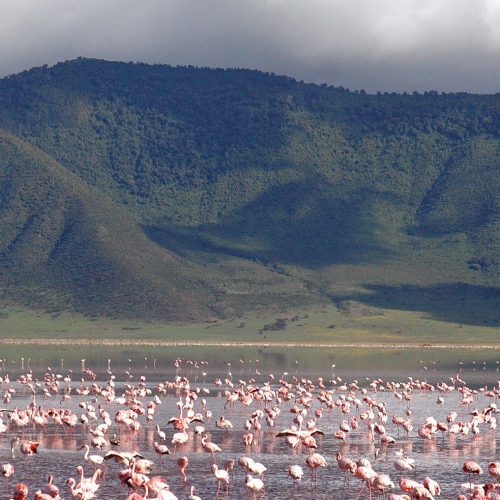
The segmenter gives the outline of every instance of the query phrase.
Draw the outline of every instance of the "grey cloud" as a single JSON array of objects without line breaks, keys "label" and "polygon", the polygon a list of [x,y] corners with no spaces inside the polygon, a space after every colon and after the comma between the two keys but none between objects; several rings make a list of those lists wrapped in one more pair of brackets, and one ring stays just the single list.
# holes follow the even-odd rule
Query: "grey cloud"
[{"label": "grey cloud", "polygon": [[83,56],[117,60],[227,67],[248,67],[289,75],[306,81],[323,82],[357,89],[397,91],[430,90],[484,92],[499,92],[500,71],[500,1],[494,0],[188,0],[4,0],[0,7],[0,76],[35,66]]}]

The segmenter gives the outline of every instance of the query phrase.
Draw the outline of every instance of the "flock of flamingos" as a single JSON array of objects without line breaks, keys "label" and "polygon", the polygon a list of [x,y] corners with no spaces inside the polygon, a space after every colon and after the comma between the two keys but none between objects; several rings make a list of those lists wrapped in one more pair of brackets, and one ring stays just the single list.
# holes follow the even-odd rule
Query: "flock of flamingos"
[{"label": "flock of flamingos", "polygon": [[[1,498],[46,500],[73,497],[79,499],[191,499],[224,497],[273,498],[273,494],[266,490],[266,479],[278,475],[289,476],[290,498],[316,498],[317,485],[324,485],[323,473],[330,468],[342,480],[343,488],[336,486],[328,497],[334,499],[387,498],[391,500],[448,498],[469,499],[500,499],[500,462],[479,463],[469,458],[463,462],[463,482],[452,491],[444,491],[433,477],[419,477],[419,462],[399,448],[399,435],[409,439],[435,442],[439,446],[452,436],[471,439],[480,433],[496,441],[496,402],[500,396],[500,385],[471,389],[458,373],[450,379],[433,384],[408,377],[403,383],[374,379],[362,384],[355,380],[344,382],[339,377],[310,379],[299,375],[264,375],[259,383],[251,377],[236,380],[229,370],[225,376],[209,379],[207,361],[196,362],[176,359],[177,371],[170,380],[150,383],[145,375],[134,375],[128,370],[124,380],[119,381],[109,366],[104,381],[98,384],[96,374],[81,361],[81,374],[59,373],[49,368],[38,380],[30,369],[11,381],[6,371],[0,379],[4,405],[0,410],[0,433],[10,445],[10,455],[2,460],[3,489]],[[20,464],[34,463],[43,456],[43,437],[49,433],[65,437],[77,435],[81,464],[74,464],[74,477],[56,480],[57,470],[46,479],[40,478],[38,487],[29,486],[15,473]],[[433,393],[432,403],[442,408],[451,400],[455,406],[445,410],[446,417],[439,420],[430,415],[420,421],[413,420],[412,405],[413,396]],[[286,443],[295,463],[279,469],[266,462],[261,450],[266,440]],[[360,433],[373,445],[371,456],[349,456],[341,446]],[[153,437],[150,450],[135,450],[130,437],[147,427]],[[236,438],[245,453],[224,460],[224,435]],[[205,456],[203,486],[199,474],[195,481],[190,474],[190,460],[199,455]],[[194,366],[203,371],[204,384],[198,384],[183,372],[182,367]],[[169,399],[175,402],[175,414],[160,418],[159,408]],[[382,457],[393,462],[393,474],[378,473],[378,462]],[[325,456],[322,448],[325,442],[339,443],[338,453]],[[172,466],[169,477],[154,474],[165,470],[166,461]],[[215,392],[221,401],[218,408],[209,404]],[[113,483],[113,494],[103,493],[105,483]],[[391,399],[398,411],[388,411],[387,398]],[[22,392],[26,405],[15,404]]]}]

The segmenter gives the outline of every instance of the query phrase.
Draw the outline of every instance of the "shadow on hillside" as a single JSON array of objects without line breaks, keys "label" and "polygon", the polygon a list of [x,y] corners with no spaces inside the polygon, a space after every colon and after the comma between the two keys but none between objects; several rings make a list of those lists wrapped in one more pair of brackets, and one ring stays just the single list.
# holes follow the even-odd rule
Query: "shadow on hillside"
[{"label": "shadow on hillside", "polygon": [[192,252],[200,252],[205,253],[230,255],[246,259],[250,259],[257,260],[257,253],[250,250],[247,251],[212,241],[209,236],[205,235],[198,228],[172,227],[159,227],[150,226],[142,228],[146,235],[154,242],[174,252],[183,257],[187,257]]},{"label": "shadow on hillside", "polygon": [[402,211],[397,202],[383,194],[367,190],[358,191],[345,200],[335,199],[325,181],[315,178],[273,187],[242,208],[225,216],[219,224],[206,225],[193,229],[171,227],[167,228],[144,228],[149,237],[158,243],[181,254],[191,251],[219,253],[267,262],[285,262],[311,268],[316,268],[339,263],[357,263],[376,262],[390,258],[397,250],[400,236],[399,229],[394,222],[393,212]]},{"label": "shadow on hillside", "polygon": [[461,283],[448,283],[444,284],[426,287],[421,287],[413,285],[388,286],[380,285],[363,285],[367,290],[371,291],[372,295],[360,294],[354,294],[334,297],[335,301],[353,300],[378,307],[411,311],[420,311],[428,314],[431,319],[481,326],[500,326],[500,288],[496,287],[480,286]]}]

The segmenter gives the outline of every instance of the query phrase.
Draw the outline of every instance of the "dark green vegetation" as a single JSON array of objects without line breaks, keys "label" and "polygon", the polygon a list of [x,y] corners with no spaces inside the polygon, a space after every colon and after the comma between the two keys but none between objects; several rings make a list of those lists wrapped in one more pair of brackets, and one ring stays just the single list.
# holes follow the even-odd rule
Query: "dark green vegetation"
[{"label": "dark green vegetation", "polygon": [[484,96],[462,94],[368,95],[331,87],[311,85],[257,71],[180,68],[79,59],[51,67],[38,68],[0,80],[0,267],[3,303],[20,303],[55,313],[66,309],[96,316],[183,321],[235,316],[258,310],[284,311],[293,307],[333,303],[342,308],[396,309],[421,312],[445,321],[494,326],[500,322],[500,95]]}]

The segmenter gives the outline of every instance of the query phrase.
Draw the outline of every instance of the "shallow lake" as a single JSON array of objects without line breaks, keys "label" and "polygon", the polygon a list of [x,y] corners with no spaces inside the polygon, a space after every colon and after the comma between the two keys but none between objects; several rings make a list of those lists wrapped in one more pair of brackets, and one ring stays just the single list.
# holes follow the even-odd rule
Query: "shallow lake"
[{"label": "shallow lake", "polygon": [[[221,466],[228,460],[249,456],[268,467],[264,477],[266,499],[321,498],[355,499],[361,482],[352,477],[347,486],[336,460],[337,451],[354,459],[367,457],[378,474],[389,474],[396,485],[395,491],[401,492],[397,484],[401,475],[394,467],[395,451],[400,450],[415,460],[416,469],[408,475],[421,483],[427,474],[440,483],[443,489],[442,498],[456,498],[461,491],[460,484],[468,480],[461,467],[466,459],[476,460],[486,472],[479,482],[486,482],[488,464],[498,460],[499,434],[485,423],[479,425],[479,434],[437,434],[429,441],[417,436],[418,426],[430,415],[442,422],[451,410],[458,411],[457,421],[469,422],[474,407],[481,411],[499,399],[478,391],[470,405],[460,404],[462,396],[456,390],[444,393],[413,389],[411,402],[394,396],[403,389],[372,392],[368,384],[375,378],[391,381],[425,380],[433,384],[443,381],[450,385],[456,374],[474,389],[498,387],[499,373],[498,350],[411,350],[315,349],[163,347],[154,348],[82,347],[7,346],[3,349],[0,375],[9,374],[11,381],[30,370],[41,385],[34,385],[36,404],[46,408],[69,409],[79,416],[84,413],[83,403],[105,408],[113,418],[117,411],[130,407],[107,402],[99,395],[78,396],[76,387],[90,388],[93,382],[82,371],[82,365],[96,373],[96,385],[103,388],[109,378],[108,368],[116,377],[116,396],[121,396],[127,384],[137,388],[142,375],[151,394],[138,398],[145,408],[156,394],[162,403],[155,407],[153,422],[147,423],[145,414],[139,417],[140,429],[134,432],[114,423],[106,435],[107,441],[112,433],[120,434],[120,447],[106,445],[103,450],[92,450],[91,454],[103,455],[109,449],[137,451],[157,464],[152,475],[164,476],[178,498],[189,498],[189,486],[194,485],[199,496],[207,499],[216,498],[217,482],[210,469],[213,462],[190,424],[188,443],[174,450],[171,440],[175,430],[166,422],[179,412],[177,405],[182,391],[170,387],[165,394],[157,391],[158,383],[184,377],[190,380],[190,389],[198,394],[193,410],[203,413],[202,398],[214,416],[204,423],[210,440],[221,447],[222,452],[216,454],[216,463]],[[370,397],[385,405],[387,433],[397,439],[394,445],[382,445],[377,434],[373,440],[359,415],[368,409],[365,401],[359,409],[352,405],[349,414],[343,414],[337,405],[331,410],[325,409],[315,425],[326,433],[316,436],[318,449],[329,465],[318,471],[318,481],[313,483],[305,462],[309,452],[305,446],[290,448],[285,438],[276,437],[277,432],[292,425],[291,406],[305,407],[296,401],[297,387],[291,388],[294,398],[280,403],[281,413],[271,428],[261,419],[262,429],[254,432],[254,444],[244,446],[245,424],[255,410],[264,410],[265,403],[254,401],[249,407],[239,402],[227,409],[225,391],[233,392],[237,387],[262,387],[266,382],[275,393],[283,385],[305,376],[316,386],[310,390],[313,397],[306,421],[319,409],[317,378],[323,377],[326,389],[333,391],[333,399],[350,395],[339,386],[356,381],[360,388],[367,388],[367,394],[356,391],[356,398]],[[10,498],[15,482],[25,482],[30,488],[30,496],[45,484],[49,473],[53,474],[64,498],[72,497],[64,481],[76,476],[75,466],[84,464],[86,476],[93,475],[93,466],[84,462],[82,445],[90,440],[89,428],[102,423],[99,417],[91,426],[78,423],[73,430],[63,430],[51,424],[44,430],[31,424],[19,429],[12,422],[0,440],[0,461],[14,464],[16,472],[4,486],[2,498]],[[106,476],[97,493],[97,499],[126,499],[128,489],[118,481],[119,465],[109,460]],[[12,386],[16,391],[3,406],[4,423],[13,408],[25,409],[33,400],[32,390],[16,382],[1,383],[2,393]],[[222,491],[220,497],[253,498],[245,486],[245,470],[236,464],[228,492]],[[11,460],[10,441],[15,436],[40,442],[37,456],[23,456],[17,449],[15,458]],[[46,386],[43,379],[49,365],[52,375],[60,374],[59,391],[46,399],[42,392]],[[167,435],[166,443],[173,452],[160,461],[153,444],[157,440],[156,423]],[[345,443],[333,437],[343,419],[350,421],[355,415],[360,427],[349,432]],[[414,429],[409,436],[391,422],[392,414],[413,419]],[[296,489],[287,473],[288,467],[294,463],[304,467],[304,477]],[[187,485],[181,481],[177,459],[182,456],[188,457]],[[233,428],[227,431],[217,428],[214,423],[223,415],[232,422]],[[214,384],[217,378],[221,378],[221,387]],[[445,403],[436,403],[440,395]],[[68,374],[73,381],[63,381]],[[369,498],[366,490],[361,498]],[[62,398],[65,392],[72,398]]]}]

